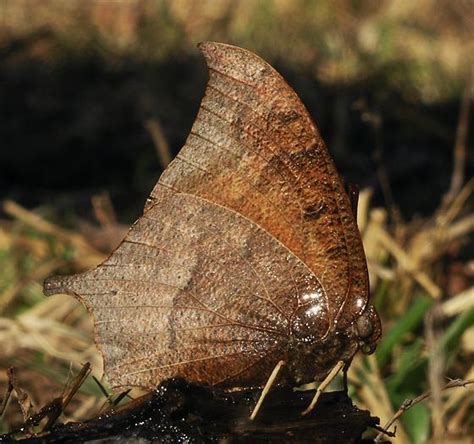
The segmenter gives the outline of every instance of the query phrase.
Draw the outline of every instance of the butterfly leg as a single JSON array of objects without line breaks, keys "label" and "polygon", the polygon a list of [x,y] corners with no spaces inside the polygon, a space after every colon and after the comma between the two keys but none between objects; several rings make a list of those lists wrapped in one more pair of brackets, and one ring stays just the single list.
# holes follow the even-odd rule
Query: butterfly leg
[{"label": "butterfly leg", "polygon": [[265,398],[270,390],[276,379],[281,367],[285,365],[285,361],[280,360],[277,364],[273,370],[265,385],[259,398],[256,405],[251,413],[250,420],[254,420],[258,413]]},{"label": "butterfly leg", "polygon": [[335,366],[321,383],[318,387],[314,396],[310,404],[302,413],[302,415],[306,415],[310,413],[314,408],[321,394],[332,381],[336,376],[339,372],[345,365],[344,361],[339,361]]}]

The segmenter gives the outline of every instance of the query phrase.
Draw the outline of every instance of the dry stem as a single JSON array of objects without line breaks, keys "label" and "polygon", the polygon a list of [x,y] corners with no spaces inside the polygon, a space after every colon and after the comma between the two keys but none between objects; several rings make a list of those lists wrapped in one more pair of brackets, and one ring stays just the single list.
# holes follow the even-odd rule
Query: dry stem
[{"label": "dry stem", "polygon": [[[398,420],[403,413],[408,410],[415,405],[431,397],[431,391],[428,391],[415,398],[405,400],[397,411],[391,419],[387,422],[383,428],[384,430],[388,430],[392,426],[396,420]],[[470,384],[474,384],[474,379],[467,380],[455,379],[446,384],[442,389],[443,391],[451,388],[460,387],[464,387]],[[382,432],[377,435],[375,440],[379,442],[383,434]]]}]

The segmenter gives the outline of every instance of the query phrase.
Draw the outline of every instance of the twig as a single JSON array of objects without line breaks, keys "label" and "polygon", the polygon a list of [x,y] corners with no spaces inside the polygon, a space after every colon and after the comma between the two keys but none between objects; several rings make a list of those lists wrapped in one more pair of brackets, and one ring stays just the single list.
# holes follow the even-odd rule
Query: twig
[{"label": "twig", "polygon": [[380,432],[380,434],[384,434],[392,438],[394,438],[397,436],[396,431],[396,430],[393,432],[391,432],[378,425],[374,425],[376,426],[372,426],[372,428]]},{"label": "twig", "polygon": [[41,432],[49,430],[54,424],[82,385],[92,369],[90,365],[87,361],[83,366],[80,372],[74,379],[70,388],[66,387],[63,393],[60,397],[54,399],[38,411],[38,413],[28,417],[25,421],[23,427],[29,429],[37,425],[46,417],[47,421]]},{"label": "twig", "polygon": [[91,371],[91,366],[89,362],[86,362],[81,369],[79,373],[74,379],[72,384],[69,389],[66,389],[63,394],[62,399],[63,408],[66,408],[76,393],[82,385],[87,377]]},{"label": "twig", "polygon": [[[388,431],[395,421],[399,419],[401,415],[415,405],[431,397],[431,391],[428,391],[415,398],[405,400],[397,411],[394,415],[385,425],[383,429]],[[442,389],[443,391],[451,388],[460,387],[464,387],[470,384],[474,384],[474,379],[464,380],[459,379],[455,379],[446,384]],[[382,432],[377,435],[374,441],[379,441],[382,437],[383,433]]]}]

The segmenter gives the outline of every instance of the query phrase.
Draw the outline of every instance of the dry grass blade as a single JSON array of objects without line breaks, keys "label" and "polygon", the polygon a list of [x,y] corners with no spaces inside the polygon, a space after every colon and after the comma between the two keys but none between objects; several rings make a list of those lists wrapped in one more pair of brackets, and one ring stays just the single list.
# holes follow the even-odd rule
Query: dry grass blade
[{"label": "dry grass blade", "polygon": [[89,263],[97,264],[104,259],[104,255],[95,249],[79,234],[61,228],[45,220],[35,213],[24,208],[12,201],[4,201],[3,207],[5,212],[14,218],[30,226],[40,232],[46,234],[53,236],[65,242],[72,244],[78,251],[78,257],[84,256]]},{"label": "dry grass blade", "polygon": [[17,380],[15,373],[15,369],[11,366],[7,371],[8,380],[13,390],[16,394],[17,400],[22,412],[25,422],[30,415],[33,409],[33,405],[30,397],[20,386]]},{"label": "dry grass blade", "polygon": [[172,159],[171,151],[168,143],[159,120],[157,119],[150,119],[145,122],[144,126],[148,131],[153,141],[161,167],[165,169]]},{"label": "dry grass blade", "polygon": [[11,397],[14,388],[10,377],[10,373],[8,373],[14,370],[11,368],[7,370],[7,385],[5,389],[5,393],[0,407],[0,416],[3,418],[5,412]]},{"label": "dry grass blade", "polygon": [[51,274],[57,269],[62,266],[65,262],[61,260],[52,260],[42,264],[35,269],[28,275],[22,279],[13,286],[9,288],[7,288],[4,292],[0,294],[0,314],[2,314],[13,302],[15,298],[25,286],[29,283],[33,281],[41,281]]},{"label": "dry grass blade", "polygon": [[371,215],[370,208],[373,191],[371,188],[367,188],[360,191],[358,200],[357,217],[357,224],[361,233],[365,233]]},{"label": "dry grass blade", "polygon": [[[391,401],[377,364],[376,358],[372,355],[366,359],[369,365],[368,369],[364,364],[363,360],[360,356],[356,356],[349,370],[349,381],[357,387],[357,395],[363,405],[373,412],[377,412],[377,416],[381,417],[381,421],[386,421],[394,415]],[[396,431],[397,443],[404,444],[408,444],[410,440],[403,427],[399,426]]]},{"label": "dry grass blade", "polygon": [[451,298],[442,304],[442,311],[445,317],[451,317],[461,313],[466,310],[474,306],[474,287],[471,287]]},{"label": "dry grass blade", "polygon": [[472,232],[474,229],[474,214],[470,214],[472,215],[467,216],[460,220],[451,224],[451,226],[446,229],[445,234],[446,243],[449,243],[455,240],[465,236]]},{"label": "dry grass blade", "polygon": [[474,191],[474,178],[471,178],[455,197],[452,200],[449,205],[440,208],[435,218],[435,225],[438,227],[443,227],[450,224],[459,214],[466,204]]},{"label": "dry grass blade", "polygon": [[44,406],[35,414],[29,415],[25,418],[24,423],[20,428],[20,430],[29,430],[31,434],[34,427],[38,426],[43,419],[48,418],[41,432],[44,432],[48,430],[53,426],[84,382],[90,371],[90,364],[87,363],[83,365],[81,370],[77,376],[73,379],[72,383],[65,388],[61,396],[53,399]]},{"label": "dry grass blade", "polygon": [[102,194],[93,196],[92,199],[92,204],[94,211],[95,216],[101,225],[105,227],[117,225],[117,219],[110,196],[107,192]]},{"label": "dry grass blade", "polygon": [[[462,401],[462,400],[467,398],[472,400],[472,398],[474,395],[474,385],[467,385],[466,390],[460,391],[454,391],[450,392],[447,398],[445,405],[446,410],[452,409]],[[465,375],[465,378],[462,380],[474,380],[474,364]]]},{"label": "dry grass blade", "polygon": [[383,266],[389,255],[386,249],[382,246],[377,234],[380,230],[386,230],[387,224],[387,214],[386,210],[379,208],[375,208],[370,211],[367,216],[367,221],[363,223],[364,229],[359,226],[362,232],[365,253],[367,258],[371,289],[376,288],[381,279],[387,278],[387,274],[392,278],[394,274],[393,271]]},{"label": "dry grass blade", "polygon": [[[28,350],[32,352],[43,353],[50,359],[54,358],[67,364],[71,362],[75,363],[90,361],[94,369],[94,373],[100,376],[102,369],[102,360],[92,341],[92,323],[85,311],[76,301],[67,296],[58,296],[52,299],[46,299],[23,313],[15,319],[0,318],[0,344],[2,344],[2,357],[8,359],[15,356],[22,350]],[[78,317],[71,317],[69,314],[79,308]],[[78,318],[83,325],[77,322]]]},{"label": "dry grass blade", "polygon": [[[76,328],[48,319],[37,318],[27,315],[23,315],[12,327],[9,332],[12,339],[16,339],[16,343],[11,343],[12,350],[15,348],[26,348],[46,353],[48,356],[56,358],[65,362],[80,362],[92,358],[96,354],[90,351],[90,340],[80,333]],[[3,331],[3,336],[7,333]],[[98,362],[94,358],[93,362]]]},{"label": "dry grass blade", "polygon": [[472,398],[465,397],[461,402],[460,405],[451,418],[448,423],[446,427],[448,433],[454,435],[458,435],[462,434],[463,428],[463,422],[465,422],[467,415],[471,408]]},{"label": "dry grass blade", "polygon": [[397,261],[400,267],[412,275],[415,280],[435,299],[439,299],[442,293],[441,290],[426,273],[419,269],[411,258],[397,243],[385,230],[379,230],[377,233],[379,239],[381,243],[386,249]]},{"label": "dry grass blade", "polygon": [[48,420],[43,429],[43,431],[49,430],[54,424],[56,422],[60,415],[69,404],[74,396],[82,385],[87,377],[91,373],[91,368],[90,363],[86,362],[83,366],[81,370],[77,376],[73,380],[71,384],[66,387],[60,399],[61,409],[56,411],[48,417]]},{"label": "dry grass blade", "polygon": [[429,351],[428,368],[428,378],[431,389],[432,407],[432,416],[431,420],[433,427],[432,435],[434,442],[438,442],[444,436],[444,412],[442,398],[442,381],[445,370],[445,364],[446,358],[444,350],[440,343],[439,338],[440,334],[439,330],[438,321],[441,313],[439,301],[428,313],[425,317],[425,330],[426,344]]},{"label": "dry grass blade", "polygon": [[[455,410],[447,425],[447,429],[448,433],[459,434],[462,430],[471,406],[474,396],[474,385],[468,385],[464,391],[459,390],[450,392],[450,393],[445,403],[445,410],[448,411],[453,409],[458,406]],[[470,370],[466,374],[464,380],[474,380],[474,366],[472,366]]]},{"label": "dry grass blade", "polygon": [[471,102],[471,94],[473,78],[473,66],[469,67],[460,106],[460,113],[456,135],[456,139],[454,147],[454,165],[451,180],[450,188],[443,200],[443,206],[449,205],[449,204],[459,193],[463,185],[465,173],[466,153],[466,146],[469,124],[469,118]]},{"label": "dry grass blade", "polygon": [[[127,68],[140,59],[140,66],[160,67],[159,92],[170,71],[173,83],[178,80],[167,62],[179,55],[181,68],[192,50],[188,41],[206,38],[217,29],[225,41],[237,36],[240,46],[265,48],[269,57],[307,71],[323,85],[362,85],[369,78],[372,93],[359,117],[373,126],[378,157],[377,170],[383,193],[392,210],[371,207],[371,190],[360,193],[358,225],[363,237],[370,276],[372,302],[382,314],[384,333],[375,357],[355,357],[350,373],[355,398],[386,424],[402,401],[430,388],[438,402],[422,404],[404,415],[398,413],[397,442],[426,441],[432,437],[431,416],[437,416],[435,438],[441,434],[440,419],[443,415],[449,432],[461,442],[470,442],[472,436],[474,383],[464,389],[445,392],[445,381],[441,378],[443,359],[449,377],[474,381],[474,326],[472,322],[444,347],[437,346],[438,341],[474,304],[472,245],[474,179],[468,179],[472,169],[471,135],[473,77],[472,62],[474,10],[469,0],[456,2],[428,0],[419,5],[412,2],[349,2],[315,2],[310,14],[304,5],[298,11],[291,0],[260,2],[245,0],[239,9],[230,2],[203,2],[197,8],[192,0],[153,2],[98,2],[94,0],[72,0],[66,11],[61,0],[48,0],[37,5],[38,13],[30,20],[30,0],[4,0],[5,68],[14,67],[12,78],[17,80],[21,59],[48,64],[48,80],[58,65],[65,73],[63,61],[87,61],[88,53],[94,54],[94,63],[111,63],[114,76],[120,72],[124,54]],[[0,362],[0,382],[5,388],[3,425],[10,429],[21,420],[11,383],[4,370],[14,363],[23,386],[37,406],[48,404],[31,388],[37,386],[49,396],[49,383],[59,393],[69,367],[78,370],[81,362],[90,361],[93,373],[102,378],[102,360],[93,342],[93,325],[82,305],[68,295],[42,298],[41,281],[49,274],[78,272],[93,267],[104,259],[104,252],[114,249],[128,228],[119,225],[107,194],[91,199],[97,222],[74,221],[75,229],[67,230],[46,220],[39,214],[8,200],[3,208],[14,219],[0,220]],[[164,120],[143,120],[143,111],[149,112],[149,102],[140,103],[138,122],[143,122],[163,169],[170,162],[173,145],[184,137],[178,125],[168,128],[161,127]],[[332,123],[344,121],[335,138],[339,143],[359,150],[360,140],[346,140],[356,128],[347,114],[353,94],[337,87]],[[74,420],[84,420],[104,403],[97,389],[89,389],[88,380],[67,411]],[[403,160],[383,151],[383,142],[394,148],[401,140],[391,127],[402,136],[405,132],[433,150],[407,152]],[[396,210],[397,203],[404,211],[418,199],[427,199],[423,210],[442,202],[432,216],[402,220]],[[87,149],[94,150],[94,133],[89,134],[91,115],[82,113],[87,120],[71,130],[63,127],[60,142],[85,138],[92,143]],[[29,97],[28,82],[21,82],[21,97],[33,99],[34,108],[51,107],[51,98],[37,92]],[[438,324],[422,330],[427,311],[438,302],[442,310]],[[435,196],[421,183],[429,175],[429,184],[450,184],[444,196]],[[438,166],[433,171],[423,170],[421,175],[407,177],[419,161],[431,165],[433,159]],[[392,101],[386,93],[387,86],[395,86],[396,95],[409,97],[409,105]],[[114,87],[113,106],[132,93]],[[76,197],[63,189],[61,203],[74,204]],[[248,27],[248,16],[271,26]],[[439,161],[453,159],[453,171],[447,171]],[[350,159],[357,173],[359,154],[352,151]],[[458,84],[469,69],[461,99]],[[195,93],[190,88],[180,89],[172,97]],[[136,177],[142,177],[143,164],[134,165]],[[47,113],[41,116],[42,127],[48,128],[47,116],[57,117]],[[112,193],[128,191],[124,180]],[[144,132],[139,124],[136,142],[140,145]],[[47,141],[53,157],[62,152]],[[39,29],[48,29],[46,36],[29,34]],[[52,188],[47,187],[36,195],[40,200]],[[398,202],[394,202],[389,180],[393,182]],[[384,94],[375,93],[381,77]],[[28,64],[25,78],[36,72]],[[274,27],[285,20],[294,26]],[[21,123],[10,125],[5,121],[8,132]],[[40,131],[37,150],[42,155]],[[171,147],[164,134],[173,135]],[[458,122],[444,118],[448,112]],[[69,174],[55,167],[53,173]],[[400,323],[411,319],[406,328]],[[402,119],[396,127],[393,118]],[[28,193],[27,183],[21,185]],[[29,196],[25,201],[37,201]]]}]

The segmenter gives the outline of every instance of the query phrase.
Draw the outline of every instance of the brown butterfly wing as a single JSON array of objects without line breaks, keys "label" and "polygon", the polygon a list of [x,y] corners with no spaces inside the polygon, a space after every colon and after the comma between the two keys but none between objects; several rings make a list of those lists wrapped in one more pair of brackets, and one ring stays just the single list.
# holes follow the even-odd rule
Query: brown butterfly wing
[{"label": "brown butterfly wing", "polygon": [[49,294],[64,291],[78,296],[94,314],[97,342],[105,358],[105,371],[112,386],[154,386],[163,379],[177,376],[213,384],[263,384],[274,366],[283,356],[288,338],[290,317],[308,294],[319,294],[321,307],[320,337],[326,330],[327,311],[319,282],[299,260],[264,230],[237,213],[183,192],[158,196],[156,203],[134,224],[123,242],[105,262],[94,270],[78,275],[52,279],[44,286]]},{"label": "brown butterfly wing", "polygon": [[263,228],[282,243],[295,255],[302,260],[320,281],[328,297],[330,324],[344,330],[364,309],[368,300],[368,280],[366,263],[360,236],[351,208],[351,203],[325,144],[306,109],[296,94],[272,67],[254,54],[238,47],[217,43],[207,42],[200,45],[208,65],[210,78],[199,112],[185,145],[161,177],[150,197],[149,205],[166,189],[193,194],[238,212]]},{"label": "brown butterfly wing", "polygon": [[352,214],[350,202],[324,144],[301,101],[276,71],[252,53],[229,45],[206,43],[201,45],[210,70],[210,80],[197,118],[185,146],[163,174],[151,195],[143,216],[136,222],[123,242],[107,261],[94,270],[76,276],[50,279],[45,285],[45,293],[67,292],[78,296],[95,316],[97,342],[103,353],[108,377],[113,386],[129,385],[154,386],[162,379],[175,376],[211,383],[262,384],[288,346],[291,324],[299,308],[310,302],[317,308],[312,325],[312,338],[321,338],[333,329],[347,327],[364,308],[368,298],[367,273],[360,237]]}]

